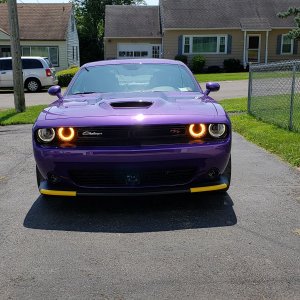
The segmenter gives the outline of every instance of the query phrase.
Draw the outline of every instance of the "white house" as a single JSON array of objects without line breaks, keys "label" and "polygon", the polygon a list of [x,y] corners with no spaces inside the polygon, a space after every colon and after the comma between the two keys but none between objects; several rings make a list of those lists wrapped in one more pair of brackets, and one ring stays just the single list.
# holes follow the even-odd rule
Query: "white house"
[{"label": "white house", "polygon": [[[18,13],[22,54],[25,56],[39,56],[48,57],[57,70],[67,69],[71,66],[80,66],[79,49],[79,42],[76,24],[73,9],[71,4],[53,3],[44,4],[38,3],[36,4],[18,4]],[[6,4],[0,4],[0,57],[11,56],[8,16],[8,9]]]}]

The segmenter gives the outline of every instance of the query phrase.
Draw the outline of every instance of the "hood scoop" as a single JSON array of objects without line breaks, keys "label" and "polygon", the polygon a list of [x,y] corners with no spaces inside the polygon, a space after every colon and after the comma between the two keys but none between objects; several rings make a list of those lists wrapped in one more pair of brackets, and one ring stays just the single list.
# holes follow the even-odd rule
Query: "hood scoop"
[{"label": "hood scoop", "polygon": [[153,104],[153,102],[145,101],[139,100],[141,101],[125,101],[111,102],[110,105],[112,108],[117,109],[135,109],[146,108],[146,109],[152,106]]}]

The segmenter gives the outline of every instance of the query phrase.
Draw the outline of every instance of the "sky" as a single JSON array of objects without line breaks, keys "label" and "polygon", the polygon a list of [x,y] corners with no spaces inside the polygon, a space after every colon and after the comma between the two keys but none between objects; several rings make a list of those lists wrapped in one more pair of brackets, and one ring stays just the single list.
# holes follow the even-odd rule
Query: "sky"
[{"label": "sky", "polygon": [[[70,1],[68,0],[19,0],[16,2],[23,3],[66,3]],[[146,0],[146,3],[149,5],[156,5],[158,4],[158,0]]]}]

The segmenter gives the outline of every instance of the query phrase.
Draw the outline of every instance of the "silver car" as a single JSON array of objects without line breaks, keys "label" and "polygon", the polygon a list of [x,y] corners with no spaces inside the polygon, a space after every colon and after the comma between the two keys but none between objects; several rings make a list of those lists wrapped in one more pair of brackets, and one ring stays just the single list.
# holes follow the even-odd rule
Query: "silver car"
[{"label": "silver car", "polygon": [[[48,58],[42,57],[22,57],[23,77],[24,83],[24,87],[30,92],[38,92],[41,88],[45,88],[57,84],[58,82],[55,69],[52,65]],[[13,78],[12,63],[12,57],[6,57],[4,58],[0,58],[0,89],[14,88]]]}]

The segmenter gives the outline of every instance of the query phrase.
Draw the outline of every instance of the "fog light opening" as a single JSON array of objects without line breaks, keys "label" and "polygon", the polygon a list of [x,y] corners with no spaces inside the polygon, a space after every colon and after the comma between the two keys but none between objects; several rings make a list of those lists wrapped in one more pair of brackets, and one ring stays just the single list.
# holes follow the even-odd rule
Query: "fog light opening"
[{"label": "fog light opening", "polygon": [[53,184],[56,184],[60,182],[60,178],[52,173],[49,173],[47,177],[48,177],[48,181]]},{"label": "fog light opening", "polygon": [[210,179],[216,179],[220,174],[220,173],[219,169],[215,168],[213,168],[209,170],[207,174]]}]

